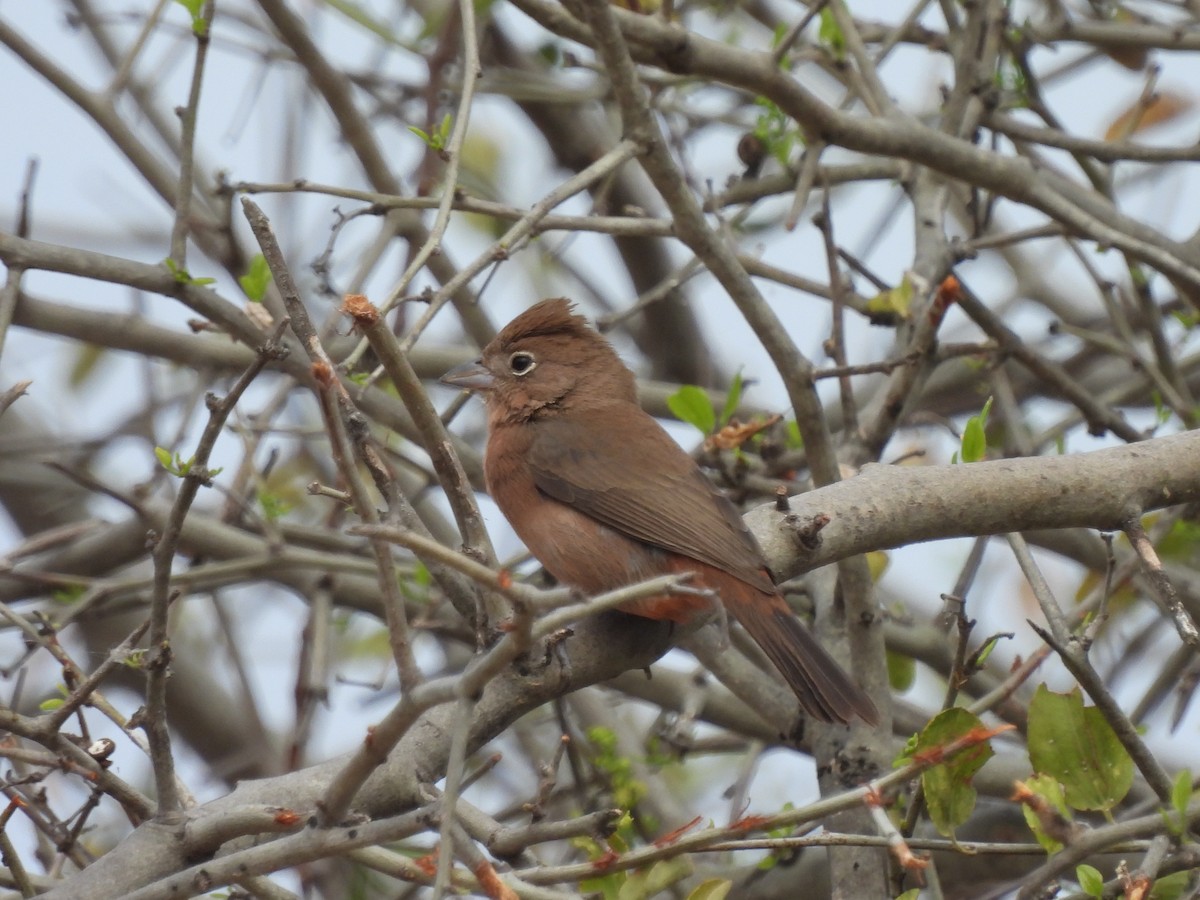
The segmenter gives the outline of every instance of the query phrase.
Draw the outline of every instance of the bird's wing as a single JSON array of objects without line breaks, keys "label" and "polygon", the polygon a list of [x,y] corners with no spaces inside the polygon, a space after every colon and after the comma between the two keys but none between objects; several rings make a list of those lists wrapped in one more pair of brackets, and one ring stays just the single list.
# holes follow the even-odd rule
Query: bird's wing
[{"label": "bird's wing", "polygon": [[734,505],[712,486],[689,455],[681,449],[657,422],[638,407],[627,403],[612,403],[571,416],[553,416],[537,421],[527,460],[538,488],[549,496],[630,537],[712,565],[761,590],[775,592],[758,547]]}]

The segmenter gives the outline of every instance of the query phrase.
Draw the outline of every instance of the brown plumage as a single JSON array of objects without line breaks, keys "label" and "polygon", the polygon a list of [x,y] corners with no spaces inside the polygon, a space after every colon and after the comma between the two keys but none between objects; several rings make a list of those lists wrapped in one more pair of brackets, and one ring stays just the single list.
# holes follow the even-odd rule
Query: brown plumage
[{"label": "brown plumage", "polygon": [[[484,350],[481,359],[446,374],[444,382],[484,393],[490,430],[484,470],[490,492],[522,541],[556,579],[590,593],[602,593],[665,572],[692,571],[695,584],[711,589],[775,664],[809,715],[826,722],[879,721],[875,706],[791,613],[772,580],[758,546],[733,505],[711,485],[688,454],[637,403],[634,377],[609,346],[564,299],[541,301],[508,324]],[[708,609],[707,600],[692,596],[660,596],[629,603],[621,609],[644,617],[682,622]]]}]

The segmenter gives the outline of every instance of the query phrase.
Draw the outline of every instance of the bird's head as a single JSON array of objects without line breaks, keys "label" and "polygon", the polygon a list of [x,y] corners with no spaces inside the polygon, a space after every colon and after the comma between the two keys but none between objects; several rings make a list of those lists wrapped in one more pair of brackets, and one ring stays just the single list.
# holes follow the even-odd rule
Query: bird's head
[{"label": "bird's head", "polygon": [[574,313],[571,302],[561,299],[544,300],[527,310],[503,328],[485,348],[479,360],[456,367],[441,377],[443,383],[484,394],[492,423],[525,421],[568,408],[579,408],[614,400],[637,402],[634,376],[623,364],[607,341],[588,325],[584,317]]}]

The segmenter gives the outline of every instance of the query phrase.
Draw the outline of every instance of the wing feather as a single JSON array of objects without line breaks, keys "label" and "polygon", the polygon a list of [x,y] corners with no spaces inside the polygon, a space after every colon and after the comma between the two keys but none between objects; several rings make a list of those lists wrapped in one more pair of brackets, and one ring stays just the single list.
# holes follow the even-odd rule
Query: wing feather
[{"label": "wing feather", "polygon": [[[761,552],[734,505],[711,484],[692,459],[655,420],[633,404],[615,403],[591,410],[583,422],[577,417],[549,417],[537,422],[527,459],[536,485],[544,493],[633,538],[712,565],[761,590],[773,593],[775,589],[763,566]],[[595,439],[597,432],[606,436],[601,446]]]}]

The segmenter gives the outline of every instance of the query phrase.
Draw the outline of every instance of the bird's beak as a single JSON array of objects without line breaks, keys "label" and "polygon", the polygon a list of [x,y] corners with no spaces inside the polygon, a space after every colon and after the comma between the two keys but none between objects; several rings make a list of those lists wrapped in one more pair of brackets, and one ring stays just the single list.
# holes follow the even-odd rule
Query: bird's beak
[{"label": "bird's beak", "polygon": [[477,359],[476,361],[456,366],[444,374],[440,379],[440,383],[471,391],[479,391],[486,390],[492,387],[494,383],[494,375]]}]

